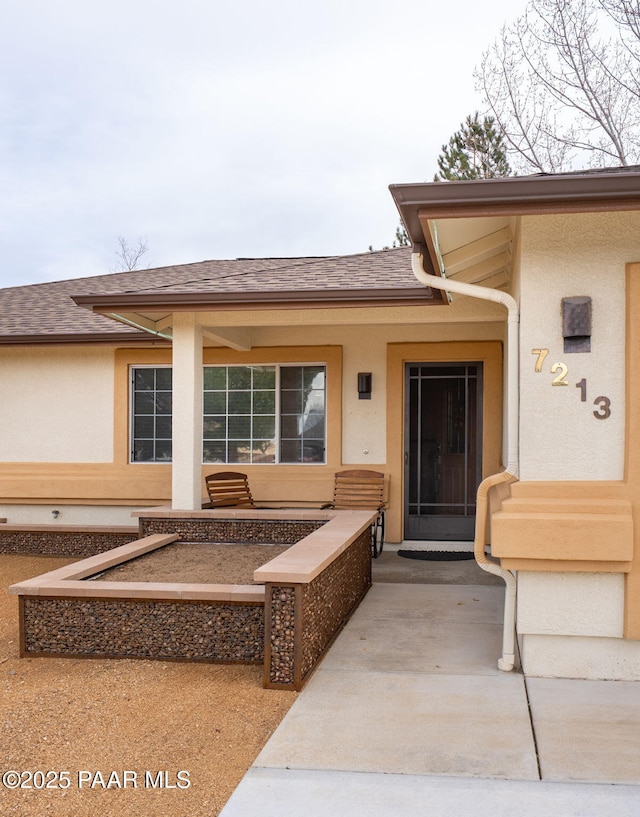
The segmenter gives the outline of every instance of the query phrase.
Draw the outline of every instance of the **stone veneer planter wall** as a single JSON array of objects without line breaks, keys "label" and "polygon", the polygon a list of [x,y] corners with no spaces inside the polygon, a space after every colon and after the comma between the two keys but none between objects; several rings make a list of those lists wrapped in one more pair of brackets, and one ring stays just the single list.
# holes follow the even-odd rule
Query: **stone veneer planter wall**
[{"label": "stone veneer planter wall", "polygon": [[49,556],[82,558],[105,552],[138,538],[138,530],[135,526],[99,527],[45,525],[38,526],[30,525],[11,525],[3,524],[0,528],[0,554],[44,555]]},{"label": "stone veneer planter wall", "polygon": [[205,518],[162,518],[141,516],[139,520],[139,536],[143,537],[153,534],[177,534],[180,541],[190,542],[223,543],[248,543],[294,544],[322,526],[328,520],[304,520],[298,519],[288,520],[264,518],[260,519],[245,518],[235,519]]},{"label": "stone veneer planter wall", "polygon": [[265,687],[277,689],[300,689],[336,635],[340,631],[371,585],[371,535],[367,529],[356,540],[309,583],[289,584],[266,583],[266,620]]},{"label": "stone veneer planter wall", "polygon": [[180,601],[176,602],[128,599],[50,598],[27,596],[23,599],[22,651],[24,655],[42,655],[200,660],[219,662],[262,663],[264,651],[264,605],[262,600],[252,604],[214,603]]},{"label": "stone veneer planter wall", "polygon": [[[134,657],[265,664],[265,688],[300,689],[327,648],[371,585],[370,512],[330,511],[305,515],[298,510],[283,520],[274,512],[235,512],[228,519],[215,510],[190,518],[184,513],[141,519],[141,530],[149,531],[144,538],[10,587],[10,592],[19,595],[21,655]],[[264,585],[238,586],[197,584],[91,581],[85,579],[113,566],[179,540],[194,541],[204,541],[262,541],[294,545],[255,572],[255,581],[264,581]]]}]

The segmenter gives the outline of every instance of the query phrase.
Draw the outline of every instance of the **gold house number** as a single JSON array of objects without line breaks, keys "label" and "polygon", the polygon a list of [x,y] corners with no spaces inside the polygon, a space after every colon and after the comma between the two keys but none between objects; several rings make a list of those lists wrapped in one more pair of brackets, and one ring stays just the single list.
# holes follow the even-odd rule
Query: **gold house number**
[{"label": "gold house number", "polygon": [[[569,386],[567,378],[568,372],[568,368],[566,364],[562,362],[555,362],[550,369],[551,373],[556,375],[550,384],[553,386]],[[596,398],[593,403],[597,408],[592,413],[595,418],[601,420],[609,418],[611,414],[611,402],[609,398],[601,395]],[[543,364],[549,353],[549,349],[543,348],[531,349],[532,354],[537,356],[534,369],[538,373],[543,372]],[[581,402],[587,402],[587,378],[582,378],[575,386],[580,389],[580,396]]]},{"label": "gold house number", "polygon": [[552,373],[560,372],[552,382],[552,386],[568,386],[569,384],[567,380],[565,379],[568,372],[568,368],[565,364],[561,362],[556,362],[551,368]]}]

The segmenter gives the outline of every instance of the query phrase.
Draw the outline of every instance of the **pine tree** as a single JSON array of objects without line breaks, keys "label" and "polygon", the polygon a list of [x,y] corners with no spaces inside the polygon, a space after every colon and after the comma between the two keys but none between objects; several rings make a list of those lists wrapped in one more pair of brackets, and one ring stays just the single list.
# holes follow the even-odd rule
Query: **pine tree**
[{"label": "pine tree", "polygon": [[410,243],[407,231],[402,222],[396,227],[395,237],[395,241],[393,243],[393,247],[399,246],[397,247],[409,246]]},{"label": "pine tree", "polygon": [[458,131],[451,136],[448,145],[443,145],[441,153],[437,161],[439,172],[434,176],[434,181],[451,180],[463,180],[511,176],[511,169],[506,156],[506,147],[503,134],[496,128],[495,120],[491,117],[485,117],[481,121],[477,112],[472,116],[468,116]]},{"label": "pine tree", "polygon": [[[512,172],[506,156],[506,148],[503,134],[496,126],[495,120],[489,116],[480,121],[478,111],[472,116],[468,116],[460,128],[450,139],[448,145],[443,145],[441,153],[437,161],[439,170],[433,181],[478,179],[510,176]],[[383,246],[383,250],[411,245],[405,226],[401,223],[396,228],[394,242],[389,246]],[[371,244],[368,249],[372,253],[374,249]]]}]

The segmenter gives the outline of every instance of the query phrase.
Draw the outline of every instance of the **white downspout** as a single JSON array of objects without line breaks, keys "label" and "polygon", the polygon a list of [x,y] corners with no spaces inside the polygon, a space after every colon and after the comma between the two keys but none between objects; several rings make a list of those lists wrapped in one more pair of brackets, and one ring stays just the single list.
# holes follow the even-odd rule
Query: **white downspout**
[{"label": "white downspout", "polygon": [[518,480],[519,458],[519,322],[518,305],[512,296],[502,291],[448,279],[427,273],[424,268],[424,252],[417,249],[417,244],[412,253],[412,271],[418,281],[428,287],[502,304],[507,310],[507,402],[506,409],[507,431],[507,466],[504,472],[487,477],[478,487],[474,551],[475,558],[480,567],[487,572],[501,577],[506,583],[504,614],[502,655],[498,662],[498,669],[505,671],[513,670],[515,662],[515,634],[516,580],[513,573],[503,568],[496,562],[488,559],[485,553],[485,537],[489,488],[502,482],[509,483]]}]

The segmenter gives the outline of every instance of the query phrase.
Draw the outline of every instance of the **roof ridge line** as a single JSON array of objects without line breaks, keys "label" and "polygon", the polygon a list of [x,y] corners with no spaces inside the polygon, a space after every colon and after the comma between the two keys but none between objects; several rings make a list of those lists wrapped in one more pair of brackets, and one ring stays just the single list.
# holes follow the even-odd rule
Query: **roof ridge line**
[{"label": "roof ridge line", "polygon": [[[239,270],[216,276],[210,275],[179,282],[182,285],[187,285],[214,280],[222,281],[250,274],[259,274],[263,272],[270,272],[279,271],[297,266],[303,266],[303,264],[285,264],[272,267],[255,270]],[[138,289],[126,290],[128,294],[138,293],[142,293],[146,291],[157,291],[177,286],[175,282],[151,287],[145,287]],[[244,259],[227,259],[233,261],[261,261],[270,259],[250,258]],[[313,261],[324,260],[338,256],[320,256],[314,257]],[[217,263],[214,259],[208,261],[200,262],[201,264],[208,263]],[[300,260],[295,257],[290,260]]]}]

